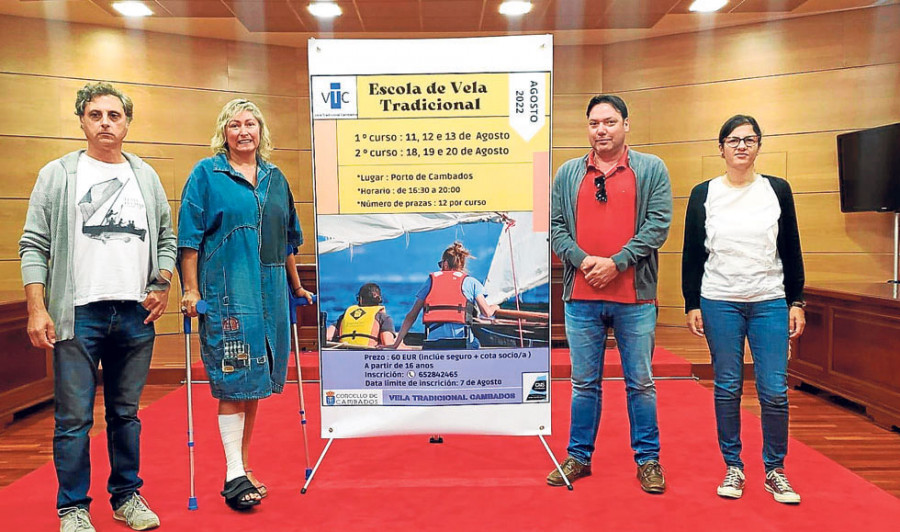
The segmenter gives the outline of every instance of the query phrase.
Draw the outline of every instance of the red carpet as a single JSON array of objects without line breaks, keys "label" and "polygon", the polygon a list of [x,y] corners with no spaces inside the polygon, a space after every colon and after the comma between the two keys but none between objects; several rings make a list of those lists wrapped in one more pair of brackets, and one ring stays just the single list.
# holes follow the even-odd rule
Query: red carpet
[{"label": "red carpet", "polygon": [[[714,491],[724,471],[716,445],[711,392],[691,381],[660,381],[658,385],[663,464],[667,472],[669,491],[660,497],[644,494],[638,486],[627,438],[627,421],[622,382],[606,382],[604,414],[594,461],[594,475],[576,482],[574,491],[546,486],[543,479],[552,466],[537,437],[446,436],[444,445],[427,444],[427,436],[336,440],[306,495],[299,494],[305,468],[295,387],[261,404],[253,450],[255,472],[268,484],[271,493],[260,508],[247,515],[228,511],[219,495],[225,468],[214,417],[214,403],[204,386],[195,386],[198,511],[186,510],[188,494],[184,388],[172,393],[142,412],[144,494],[161,516],[164,531],[242,530],[321,530],[325,531],[388,530],[418,531],[427,530],[668,530],[793,531],[896,530],[900,501],[793,439],[787,463],[791,480],[804,502],[795,508],[775,503],[762,487],[759,420],[745,412],[744,444],[748,483],[743,500],[734,501],[717,498]],[[2,490],[0,502],[3,530],[51,531],[59,527],[53,511],[56,486],[52,466],[48,464]],[[104,489],[107,466],[103,436],[93,441],[93,518],[99,531],[128,530],[124,525],[113,521]],[[559,459],[565,458],[570,388],[567,382],[553,382],[554,435],[548,441]],[[304,388],[310,403],[310,430],[313,465],[325,443],[318,438],[317,386],[309,383]]]}]

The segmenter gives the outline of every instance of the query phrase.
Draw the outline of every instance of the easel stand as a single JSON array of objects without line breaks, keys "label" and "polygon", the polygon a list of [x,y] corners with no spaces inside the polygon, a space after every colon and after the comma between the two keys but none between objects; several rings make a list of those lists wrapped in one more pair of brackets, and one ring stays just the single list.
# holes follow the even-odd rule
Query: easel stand
[{"label": "easel stand", "polygon": [[[307,480],[301,490],[301,494],[305,494],[315,475],[335,439],[336,438],[329,438],[311,473],[307,476]],[[538,433],[537,436],[548,454],[556,469],[562,477],[569,491],[574,489],[572,485],[563,472],[561,466],[541,433]],[[544,426],[539,428],[543,430]]]}]

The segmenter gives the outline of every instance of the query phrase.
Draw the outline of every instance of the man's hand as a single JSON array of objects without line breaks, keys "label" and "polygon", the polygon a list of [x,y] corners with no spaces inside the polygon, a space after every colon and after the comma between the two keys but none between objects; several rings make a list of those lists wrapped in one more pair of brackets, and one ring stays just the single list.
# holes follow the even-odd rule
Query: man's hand
[{"label": "man's hand", "polygon": [[142,303],[142,306],[150,312],[150,313],[144,321],[144,324],[148,324],[153,322],[160,318],[164,312],[168,301],[168,288],[164,290],[155,290],[149,291],[145,299]]},{"label": "man's hand", "polygon": [[53,348],[56,341],[55,327],[51,317],[46,310],[35,310],[29,314],[27,325],[27,333],[31,342],[34,347],[44,349]]},{"label": "man's hand", "polygon": [[789,313],[789,331],[791,339],[801,336],[805,328],[806,322],[804,309],[799,307],[791,306]]},{"label": "man's hand", "polygon": [[181,311],[185,316],[193,318],[198,316],[196,308],[197,302],[199,302],[201,298],[199,291],[195,289],[186,289],[181,300]]},{"label": "man's hand", "polygon": [[614,262],[608,258],[593,256],[589,256],[585,258],[580,267],[581,271],[585,274],[585,279],[589,285],[596,289],[602,289],[612,281],[617,276],[619,272]]},{"label": "man's hand", "polygon": [[703,337],[705,334],[702,317],[700,309],[692,309],[687,314],[687,324],[690,332],[699,337]]}]

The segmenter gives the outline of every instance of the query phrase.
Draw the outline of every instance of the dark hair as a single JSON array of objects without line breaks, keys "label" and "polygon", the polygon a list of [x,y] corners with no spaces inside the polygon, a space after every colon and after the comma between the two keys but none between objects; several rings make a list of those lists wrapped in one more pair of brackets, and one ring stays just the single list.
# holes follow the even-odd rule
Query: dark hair
[{"label": "dark hair", "polygon": [[133,103],[131,99],[112,85],[105,82],[98,82],[87,84],[77,91],[75,106],[75,114],[80,117],[84,115],[85,109],[88,103],[96,97],[108,95],[116,97],[121,101],[126,118],[129,124],[133,117]]},{"label": "dark hair", "polygon": [[719,132],[718,141],[719,146],[722,146],[726,137],[730,135],[734,130],[742,125],[748,124],[752,126],[754,133],[760,137],[760,144],[761,146],[762,133],[759,125],[755,118],[749,115],[738,114],[731,117],[723,124]]},{"label": "dark hair", "polygon": [[441,261],[447,261],[447,264],[451,270],[464,271],[465,267],[466,259],[471,256],[471,252],[465,248],[461,242],[456,241],[443,252]]},{"label": "dark hair", "polygon": [[361,306],[370,306],[383,304],[382,294],[379,285],[375,283],[366,283],[359,288],[358,295],[358,301]]},{"label": "dark hair", "polygon": [[613,107],[621,114],[623,119],[628,119],[628,110],[624,101],[618,96],[606,94],[601,94],[593,97],[590,101],[587,107],[586,116],[590,116],[590,112],[594,106],[605,103]]}]

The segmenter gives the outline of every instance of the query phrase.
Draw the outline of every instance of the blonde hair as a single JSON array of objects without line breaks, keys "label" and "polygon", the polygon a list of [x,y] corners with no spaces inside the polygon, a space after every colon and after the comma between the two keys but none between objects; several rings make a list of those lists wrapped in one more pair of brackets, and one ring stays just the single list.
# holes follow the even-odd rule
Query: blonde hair
[{"label": "blonde hair", "polygon": [[233,99],[222,108],[217,118],[215,132],[211,140],[211,148],[215,154],[228,154],[228,147],[225,132],[228,123],[236,116],[245,111],[249,111],[259,123],[260,129],[257,153],[260,158],[267,161],[273,149],[270,134],[265,120],[259,107],[251,101],[246,99]]},{"label": "blonde hair", "polygon": [[471,257],[473,259],[475,258],[470,251],[465,248],[461,242],[456,241],[443,252],[441,261],[446,261],[451,270],[458,271],[465,271],[465,265],[467,258]]}]

